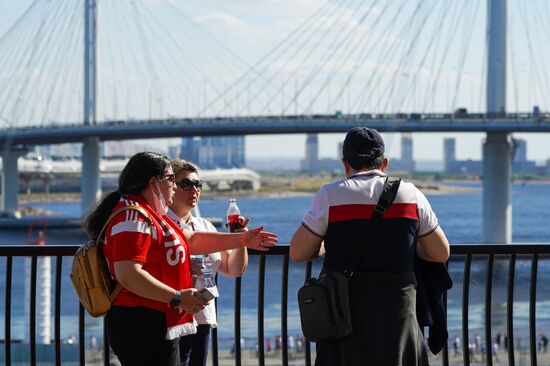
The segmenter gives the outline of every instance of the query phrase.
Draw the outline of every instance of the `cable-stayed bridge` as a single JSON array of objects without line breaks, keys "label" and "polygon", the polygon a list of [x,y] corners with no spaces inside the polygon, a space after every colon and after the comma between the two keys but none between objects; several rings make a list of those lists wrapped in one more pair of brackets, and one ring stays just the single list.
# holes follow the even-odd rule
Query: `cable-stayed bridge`
[{"label": "cable-stayed bridge", "polygon": [[549,132],[550,121],[544,112],[531,113],[532,107],[548,111],[548,72],[539,53],[544,51],[550,10],[544,1],[533,1],[528,7],[520,1],[407,1],[371,0],[323,1],[293,25],[267,53],[251,62],[243,58],[244,52],[254,53],[254,46],[228,47],[229,32],[209,33],[204,30],[204,17],[192,17],[171,1],[134,1],[128,4],[110,0],[56,1],[35,0],[0,38],[0,74],[3,87],[0,91],[0,144],[4,152],[3,209],[9,211],[17,207],[17,186],[9,181],[17,176],[17,158],[31,145],[83,141],[83,210],[99,196],[99,141],[205,135],[341,132],[359,124],[390,132],[483,131],[488,133],[484,148],[484,230],[487,242],[509,242],[511,238],[511,210],[509,192],[511,147],[509,132]]}]

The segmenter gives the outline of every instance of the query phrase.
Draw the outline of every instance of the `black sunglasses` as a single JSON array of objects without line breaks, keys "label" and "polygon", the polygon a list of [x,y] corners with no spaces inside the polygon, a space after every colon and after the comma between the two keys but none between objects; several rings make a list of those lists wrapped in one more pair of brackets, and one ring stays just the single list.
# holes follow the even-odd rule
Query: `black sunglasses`
[{"label": "black sunglasses", "polygon": [[193,180],[186,178],[185,178],[178,182],[177,181],[177,185],[184,190],[191,190],[193,186],[199,190],[201,190],[203,186],[203,181],[199,180]]}]

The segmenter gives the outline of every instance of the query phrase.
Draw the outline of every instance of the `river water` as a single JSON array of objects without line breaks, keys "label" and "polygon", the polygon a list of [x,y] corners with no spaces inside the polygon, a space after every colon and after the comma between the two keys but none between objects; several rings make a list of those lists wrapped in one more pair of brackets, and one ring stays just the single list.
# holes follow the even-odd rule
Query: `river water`
[{"label": "river water", "polygon": [[[440,193],[427,196],[451,243],[478,243],[482,241],[481,214],[482,206],[481,188],[478,182],[454,183],[470,189],[459,193]],[[546,216],[550,211],[550,184],[540,183],[512,184],[513,219],[513,241],[518,243],[525,242],[550,242],[550,228]],[[250,227],[265,223],[267,230],[279,233],[280,243],[288,243],[311,201],[311,195],[304,194],[299,196],[267,197],[236,197],[242,213],[251,219]],[[281,280],[282,258],[267,258],[264,320],[266,336],[272,337],[281,333]],[[258,267],[257,258],[251,257],[250,264],[242,280],[242,333],[245,340],[245,346],[252,349],[257,332],[257,289]],[[527,337],[530,261],[526,258],[517,261],[516,272],[514,326],[516,337]],[[471,334],[479,333],[483,335],[484,323],[484,300],[486,265],[482,259],[474,262],[472,269],[469,309],[469,325]],[[229,348],[233,331],[234,297],[234,280],[219,277],[221,300],[218,305],[220,346]],[[506,303],[506,280],[508,272],[508,260],[496,260],[492,304],[494,334],[505,331]],[[77,301],[68,277],[70,264],[67,260],[63,265],[62,301],[61,305],[62,321],[61,336],[66,338],[77,333]],[[545,280],[550,274],[550,261],[542,260],[539,264],[537,296],[537,333],[550,333],[550,284]],[[448,293],[449,310],[448,319],[451,338],[461,330],[462,283],[463,261],[453,260],[449,269],[455,285]],[[303,284],[305,265],[291,262],[290,267],[288,296],[289,300],[288,319],[289,335],[297,335],[301,331],[296,300],[297,289]],[[79,230],[49,230],[47,234],[48,244],[82,244],[86,239]],[[14,265],[12,304],[24,304],[24,259],[16,259]],[[206,217],[224,217],[228,204],[227,199],[202,199],[200,205],[202,215]],[[55,211],[59,216],[76,217],[79,211],[79,202],[37,204],[33,206]],[[23,306],[13,306],[12,311],[12,339],[24,339],[25,319]],[[28,232],[0,231],[0,245],[13,244],[26,244],[28,237]],[[4,323],[5,259],[0,259],[0,340],[4,333]],[[94,336],[101,339],[100,321],[87,317],[87,337]],[[313,273],[318,273],[319,265],[315,265]],[[36,228],[30,235],[36,235]]]}]

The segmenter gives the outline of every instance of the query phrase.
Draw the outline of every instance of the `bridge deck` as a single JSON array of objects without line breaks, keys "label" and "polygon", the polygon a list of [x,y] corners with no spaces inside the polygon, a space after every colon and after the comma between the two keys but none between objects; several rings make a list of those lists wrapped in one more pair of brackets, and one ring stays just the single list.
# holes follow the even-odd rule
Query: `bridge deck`
[{"label": "bridge deck", "polygon": [[81,124],[54,125],[0,130],[0,148],[16,145],[38,145],[56,143],[81,142],[88,137],[99,137],[102,141],[147,138],[163,138],[167,137],[233,135],[314,133],[335,133],[344,132],[355,126],[366,126],[377,129],[382,132],[543,132],[550,132],[550,116],[544,115],[536,118],[529,114],[509,114],[498,116],[489,116],[482,114],[469,114],[457,116],[449,114],[403,114],[373,115],[368,114],[352,115],[316,115],[276,116],[197,118],[123,121],[107,121],[91,126],[85,126]]}]

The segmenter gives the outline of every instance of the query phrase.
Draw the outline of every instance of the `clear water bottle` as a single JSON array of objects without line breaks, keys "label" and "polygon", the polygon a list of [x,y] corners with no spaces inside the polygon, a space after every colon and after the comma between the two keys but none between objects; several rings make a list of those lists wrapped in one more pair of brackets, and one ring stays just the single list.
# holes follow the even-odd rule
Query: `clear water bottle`
[{"label": "clear water bottle", "polygon": [[231,198],[230,200],[229,198],[229,206],[227,212],[227,225],[230,232],[235,232],[236,230],[241,228],[241,224],[239,220],[239,216],[241,215],[240,211],[236,203],[236,199],[235,198]]}]

